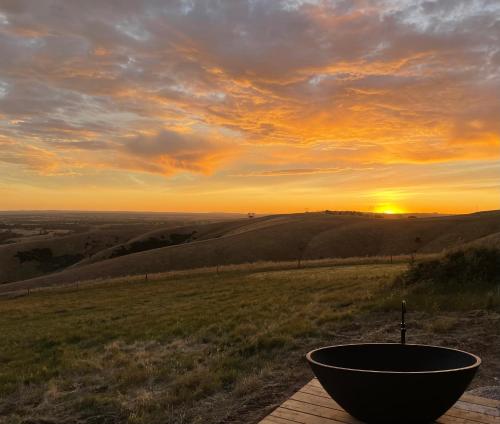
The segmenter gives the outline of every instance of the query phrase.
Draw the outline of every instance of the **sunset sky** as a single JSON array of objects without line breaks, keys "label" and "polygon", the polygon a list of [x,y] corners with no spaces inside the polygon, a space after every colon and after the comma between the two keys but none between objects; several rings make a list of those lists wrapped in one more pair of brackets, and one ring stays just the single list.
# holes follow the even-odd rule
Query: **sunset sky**
[{"label": "sunset sky", "polygon": [[0,210],[41,209],[272,212],[336,209],[406,212],[466,212],[500,208],[500,0],[463,0],[419,1],[385,0],[322,1],[306,0],[149,1],[129,0],[0,0]]}]

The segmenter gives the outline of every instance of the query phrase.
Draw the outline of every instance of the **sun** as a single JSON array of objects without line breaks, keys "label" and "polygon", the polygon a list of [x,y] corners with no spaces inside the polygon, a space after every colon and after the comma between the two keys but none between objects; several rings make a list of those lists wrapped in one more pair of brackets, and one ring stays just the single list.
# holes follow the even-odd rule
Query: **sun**
[{"label": "sun", "polygon": [[374,212],[384,214],[391,214],[389,215],[405,213],[404,212],[400,207],[399,207],[395,205],[389,204],[379,204],[374,210]]}]

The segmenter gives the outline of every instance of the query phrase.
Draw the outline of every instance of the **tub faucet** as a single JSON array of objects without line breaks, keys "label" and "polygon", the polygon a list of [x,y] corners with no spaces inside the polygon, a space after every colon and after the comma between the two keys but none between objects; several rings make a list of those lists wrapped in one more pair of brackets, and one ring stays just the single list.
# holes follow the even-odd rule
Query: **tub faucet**
[{"label": "tub faucet", "polygon": [[406,305],[406,301],[404,300],[402,301],[401,310],[401,322],[400,326],[401,332],[401,344],[406,344],[406,326],[405,321]]}]

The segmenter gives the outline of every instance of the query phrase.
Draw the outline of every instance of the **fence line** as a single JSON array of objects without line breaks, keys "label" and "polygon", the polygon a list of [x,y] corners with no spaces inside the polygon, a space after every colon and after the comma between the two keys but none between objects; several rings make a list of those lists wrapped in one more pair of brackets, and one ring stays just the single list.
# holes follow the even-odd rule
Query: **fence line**
[{"label": "fence line", "polygon": [[[115,284],[123,282],[131,283],[136,282],[151,282],[165,280],[171,280],[177,277],[183,277],[196,276],[216,273],[218,267],[218,275],[226,273],[241,271],[269,271],[290,270],[295,269],[299,270],[335,266],[363,265],[386,264],[394,264],[409,263],[412,259],[412,254],[406,255],[374,256],[359,257],[315,259],[303,260],[299,269],[297,266],[297,260],[285,261],[261,261],[249,263],[224,265],[197,268],[182,270],[175,270],[156,273],[146,273],[107,278],[105,277],[89,280],[78,281],[71,283],[52,285],[53,286],[21,288],[0,293],[0,298],[15,298],[28,295],[37,292],[54,291],[72,289],[78,290],[99,285]],[[418,255],[418,259],[426,259],[435,258],[441,254],[436,253],[430,254],[422,254]]]}]

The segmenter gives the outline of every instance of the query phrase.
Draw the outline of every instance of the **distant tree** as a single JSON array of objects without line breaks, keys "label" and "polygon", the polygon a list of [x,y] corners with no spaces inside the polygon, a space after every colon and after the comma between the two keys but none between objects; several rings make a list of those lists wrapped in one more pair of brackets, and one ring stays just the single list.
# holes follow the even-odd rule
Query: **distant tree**
[{"label": "distant tree", "polygon": [[88,257],[90,259],[96,250],[97,245],[98,247],[98,241],[91,238],[88,238],[84,246],[84,255]]},{"label": "distant tree", "polygon": [[215,259],[216,269],[216,273],[219,274],[220,268],[220,266],[224,260],[225,250],[223,246],[220,245],[215,247],[213,251]]},{"label": "distant tree", "polygon": [[415,263],[416,255],[417,252],[422,242],[422,241],[421,237],[416,236],[414,240],[415,246],[413,250],[412,251],[410,259],[410,265],[414,266],[412,265]]},{"label": "distant tree", "polygon": [[299,239],[297,243],[297,268],[300,269],[301,267],[301,263],[308,245],[308,241],[301,239]]}]

